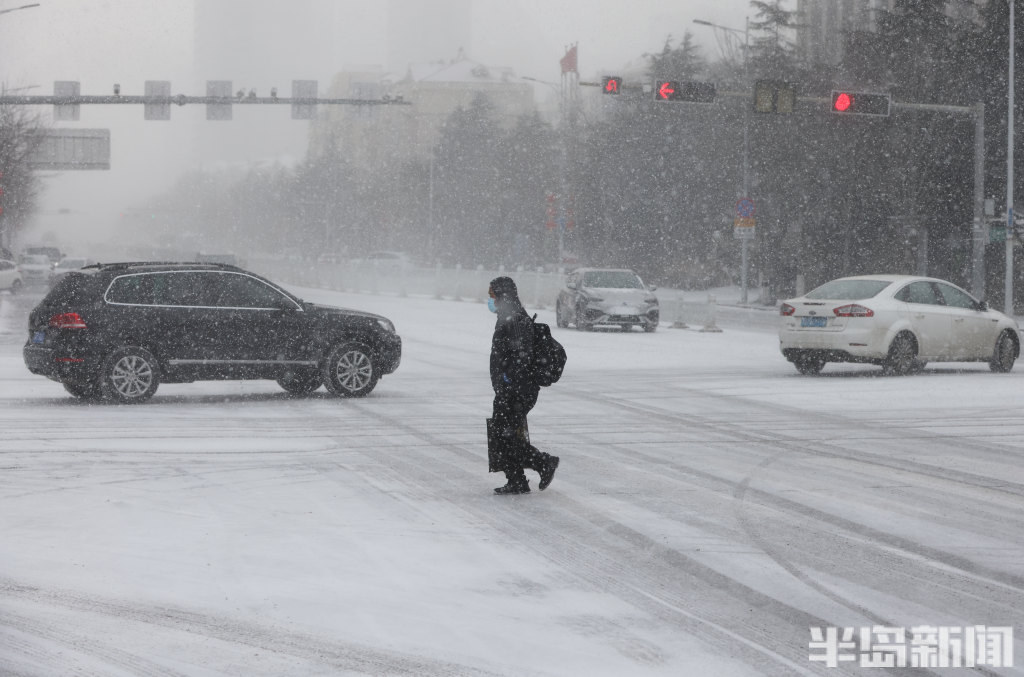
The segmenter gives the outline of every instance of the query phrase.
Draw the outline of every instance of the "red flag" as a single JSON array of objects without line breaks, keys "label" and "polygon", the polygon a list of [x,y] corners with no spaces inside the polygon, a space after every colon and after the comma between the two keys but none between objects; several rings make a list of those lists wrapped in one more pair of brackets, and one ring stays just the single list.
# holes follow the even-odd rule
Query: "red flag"
[{"label": "red flag", "polygon": [[577,66],[577,45],[573,45],[560,60],[561,70],[562,73],[574,72],[578,73]]}]

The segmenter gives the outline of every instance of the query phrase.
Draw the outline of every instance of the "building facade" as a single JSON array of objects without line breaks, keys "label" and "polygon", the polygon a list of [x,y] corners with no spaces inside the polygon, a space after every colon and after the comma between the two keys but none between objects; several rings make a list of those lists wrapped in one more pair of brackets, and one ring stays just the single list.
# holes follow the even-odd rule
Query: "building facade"
[{"label": "building facade", "polygon": [[503,127],[512,128],[519,118],[535,111],[534,89],[531,84],[521,79],[509,68],[488,66],[467,58],[461,54],[453,60],[411,64],[400,78],[379,67],[364,67],[342,71],[332,81],[328,96],[342,98],[398,98],[411,105],[375,106],[337,106],[319,113],[311,134],[310,155],[315,156],[330,148],[339,150],[355,166],[370,169],[407,160],[427,160],[440,137],[442,125],[457,108],[469,108],[476,96],[485,95],[493,106],[495,121]]}]

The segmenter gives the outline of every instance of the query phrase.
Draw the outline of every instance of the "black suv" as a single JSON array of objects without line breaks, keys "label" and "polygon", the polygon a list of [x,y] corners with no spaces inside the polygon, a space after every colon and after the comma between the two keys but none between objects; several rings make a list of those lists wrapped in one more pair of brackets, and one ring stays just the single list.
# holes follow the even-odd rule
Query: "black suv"
[{"label": "black suv", "polygon": [[275,379],[290,394],[308,394],[323,385],[333,394],[354,397],[370,394],[381,376],[395,372],[401,359],[401,340],[390,321],[380,315],[307,303],[266,279],[231,265],[210,263],[164,263],[144,262],[94,265],[66,274],[29,315],[29,336],[22,352],[29,371],[61,382],[69,393],[80,398],[101,398],[124,403],[144,401],[154,394],[159,384],[228,379]]}]

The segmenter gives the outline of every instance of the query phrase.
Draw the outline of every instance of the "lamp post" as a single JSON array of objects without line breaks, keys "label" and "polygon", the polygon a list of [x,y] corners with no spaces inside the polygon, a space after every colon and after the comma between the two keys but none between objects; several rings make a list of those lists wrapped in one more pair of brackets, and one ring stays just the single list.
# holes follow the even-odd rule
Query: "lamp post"
[{"label": "lamp post", "polygon": [[[750,106],[749,102],[745,102],[743,110],[743,173],[742,198],[750,198],[751,186],[749,151]],[[692,20],[695,24],[707,26],[739,35],[743,35],[744,43],[743,54],[744,82],[748,89],[750,84],[749,69],[749,17],[745,17],[745,28],[741,30],[698,19]],[[741,295],[740,302],[744,304],[748,303],[747,284],[748,262],[748,237],[742,237],[741,242]]]},{"label": "lamp post", "polygon": [[1015,0],[1009,0],[1009,41],[1008,92],[1007,154],[1006,220],[1004,296],[1004,313],[1012,316],[1014,308],[1013,297],[1013,243],[1014,221],[1013,211],[1014,201],[1013,181],[1014,173],[1014,105],[1015,13]]},{"label": "lamp post", "polygon": [[[539,83],[558,90],[559,98],[559,115],[560,119],[559,136],[560,141],[559,168],[559,189],[563,210],[568,210],[568,189],[566,181],[566,175],[569,164],[569,136],[572,132],[571,127],[573,116],[569,109],[569,98],[564,90],[564,85],[522,75],[521,80]],[[569,215],[567,211],[563,211],[562,219],[555,221],[558,223],[557,262],[560,267],[565,259],[565,231],[568,224]]]},{"label": "lamp post", "polygon": [[3,14],[16,11],[40,6],[40,3],[32,3],[34,4],[29,4],[17,7],[0,10],[0,14]]}]

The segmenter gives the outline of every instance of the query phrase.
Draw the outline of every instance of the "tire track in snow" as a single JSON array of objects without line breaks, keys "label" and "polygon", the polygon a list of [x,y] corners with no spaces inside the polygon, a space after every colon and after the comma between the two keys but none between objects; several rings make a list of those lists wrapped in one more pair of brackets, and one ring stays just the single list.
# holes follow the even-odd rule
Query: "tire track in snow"
[{"label": "tire track in snow", "polygon": [[[742,506],[750,498],[757,498],[759,507],[767,506],[785,513],[811,518],[839,529],[869,543],[879,561],[876,570],[882,572],[895,570],[906,571],[907,584],[912,587],[931,586],[952,590],[985,612],[994,608],[1019,617],[1019,610],[1024,602],[1024,577],[983,566],[975,562],[813,508],[751,487],[757,468],[739,482],[727,480],[699,469],[648,455],[617,445],[604,443],[602,448],[611,449],[623,455],[651,462],[712,483],[720,483],[720,489],[730,489],[736,501],[735,512],[749,539],[793,576],[825,597],[862,615],[875,623],[892,627],[898,624],[877,614],[854,600],[835,593],[806,574],[784,554],[767,540],[749,518],[749,510]],[[627,410],[641,420],[673,421],[720,435],[724,432],[737,441],[756,445],[761,449],[779,447],[768,462],[789,455],[815,455],[861,462],[838,453],[825,452],[816,448],[807,450],[805,441],[793,438],[783,439],[766,438],[763,433],[752,433],[743,426],[706,418],[658,411],[617,400],[610,396],[573,391],[568,396],[619,409]],[[926,464],[907,462],[892,463],[890,459],[872,455],[872,460],[862,462],[908,471],[920,466],[926,475],[954,482],[960,481],[962,475]],[[960,482],[973,488],[1006,490],[1007,486],[993,487],[991,480],[982,476],[968,476]],[[1010,493],[1017,495],[1021,485],[1010,485]],[[933,578],[944,580],[944,585],[926,583]],[[958,569],[959,576],[946,571],[946,566]],[[997,674],[984,668],[978,668],[980,674]],[[894,558],[890,548],[906,554]],[[848,421],[851,429],[860,426],[860,422]],[[728,398],[740,400],[744,406],[749,402],[742,398]],[[582,438],[599,442],[583,433]],[[767,462],[763,461],[757,467],[766,467]],[[1001,583],[993,588],[991,581]]]},{"label": "tire track in snow", "polygon": [[[184,609],[89,596],[81,593],[28,586],[0,577],[0,598],[18,599],[50,607],[103,616],[137,624],[167,628],[192,635],[255,648],[297,658],[333,669],[368,675],[408,675],[412,677],[487,676],[499,677],[504,674],[450,662],[417,657],[398,652],[386,652],[374,647],[340,641],[329,641],[312,635],[224,616],[201,613]],[[44,638],[86,653],[95,652],[113,666],[126,669],[132,675],[174,676],[180,674],[113,647],[98,647],[92,643],[87,650],[80,646],[82,638],[71,630],[14,616],[10,625],[22,632]]]},{"label": "tire track in snow", "polygon": [[[720,490],[731,492],[736,499],[746,501],[749,496],[755,496],[779,509],[805,517],[810,517],[853,533],[860,539],[867,537],[874,549],[888,557],[888,567],[922,557],[929,561],[925,574],[935,574],[934,566],[949,565],[959,568],[964,576],[949,587],[958,590],[966,583],[977,588],[987,603],[1006,608],[1005,590],[992,591],[984,579],[995,579],[1020,591],[1023,582],[1020,577],[979,566],[973,562],[917,543],[875,530],[852,521],[838,518],[793,501],[782,499],[770,493],[751,489],[749,474],[741,483],[673,464],[673,468],[691,476],[701,476],[706,480],[720,485]],[[462,448],[454,448],[446,441],[402,425],[399,420],[370,410],[365,411],[438,447],[477,459],[481,456]],[[753,436],[738,426],[725,433],[730,438],[740,437],[742,441],[782,445],[785,453],[792,453],[791,441],[766,438],[759,434]],[[850,599],[830,593],[827,597],[871,619],[885,621],[882,617]],[[768,546],[765,552],[791,573],[797,571],[784,555]],[[616,408],[631,407],[637,414],[646,414],[647,410],[616,401],[609,397],[597,398],[584,393],[583,396],[599,400]],[[699,420],[698,424],[721,432],[721,423]],[[692,423],[692,417],[668,415],[675,422]],[[897,547],[904,555],[894,559],[887,551],[891,547]],[[956,480],[959,476],[940,473],[944,478]],[[925,464],[916,464],[932,471],[937,469]],[[607,449],[608,443],[592,437],[593,442],[601,442]],[[744,528],[750,533],[750,523],[743,523]],[[653,461],[663,463],[664,459],[648,458]],[[659,413],[657,417],[663,420],[667,414]],[[636,456],[636,452],[627,449],[628,454]],[[436,464],[439,460],[435,457],[429,462]],[[433,495],[429,488],[424,496]],[[987,484],[980,482],[982,488],[989,488]],[[621,446],[611,445],[621,452]],[[817,591],[822,592],[824,588],[817,586]],[[450,477],[450,467],[445,473]],[[804,576],[805,583],[811,580]],[[829,625],[821,621],[818,625]]]},{"label": "tire track in snow", "polygon": [[[415,446],[417,459],[411,455],[390,457],[389,465],[404,476],[406,484],[418,489],[405,497],[410,503],[422,505],[441,500],[510,538],[514,542],[556,563],[564,574],[587,581],[594,588],[621,600],[746,662],[766,675],[790,676],[796,674],[843,674],[807,663],[807,627],[830,625],[823,619],[771,597],[676,550],[663,545],[605,514],[559,494],[554,511],[513,498],[495,497],[500,503],[458,501],[450,495],[438,495],[437,487],[446,483],[471,483],[472,477],[462,465],[437,456],[438,448],[485,465],[481,455],[405,424],[401,418],[365,405],[357,405],[366,414],[392,428],[429,443]],[[699,611],[689,611],[696,596],[703,602]],[[752,621],[750,609],[755,608],[762,614]],[[930,673],[917,669],[911,674],[925,675]],[[486,509],[484,505],[501,506],[496,510]]]}]

